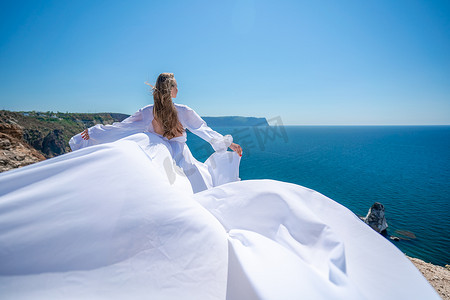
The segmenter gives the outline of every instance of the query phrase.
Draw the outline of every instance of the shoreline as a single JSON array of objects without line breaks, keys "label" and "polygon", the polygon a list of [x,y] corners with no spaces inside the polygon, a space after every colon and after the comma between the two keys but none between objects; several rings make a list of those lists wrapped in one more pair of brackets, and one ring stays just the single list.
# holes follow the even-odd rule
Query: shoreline
[{"label": "shoreline", "polygon": [[411,261],[427,280],[443,300],[450,300],[450,266],[443,267],[426,262],[420,259],[407,256],[407,258]]}]

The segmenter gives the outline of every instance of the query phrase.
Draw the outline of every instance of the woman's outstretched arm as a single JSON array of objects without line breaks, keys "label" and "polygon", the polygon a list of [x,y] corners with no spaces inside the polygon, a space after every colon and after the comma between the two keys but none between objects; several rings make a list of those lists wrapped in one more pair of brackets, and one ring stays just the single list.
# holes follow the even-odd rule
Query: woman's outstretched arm
[{"label": "woman's outstretched arm", "polygon": [[147,117],[149,113],[147,107],[141,109],[131,116],[121,122],[117,122],[111,125],[106,125],[98,124],[72,137],[68,143],[73,151],[89,146],[111,142],[118,140],[132,134],[145,131],[146,126],[148,122]]},{"label": "woman's outstretched arm", "polygon": [[226,135],[224,136],[210,128],[206,123],[195,111],[188,107],[184,105],[178,105],[179,109],[179,119],[183,126],[193,133],[210,143],[215,151],[226,151],[228,147],[234,151],[239,155],[242,156],[242,149],[237,143],[233,143],[233,139],[231,135]]}]

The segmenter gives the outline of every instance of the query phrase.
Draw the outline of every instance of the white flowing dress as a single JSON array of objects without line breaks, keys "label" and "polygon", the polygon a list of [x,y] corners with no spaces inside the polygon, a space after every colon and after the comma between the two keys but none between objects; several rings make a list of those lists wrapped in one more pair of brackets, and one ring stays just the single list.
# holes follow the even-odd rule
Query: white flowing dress
[{"label": "white flowing dress", "polygon": [[[164,157],[163,166],[169,181],[173,184],[178,184],[176,174],[187,177],[191,183],[192,189],[194,193],[229,182],[239,180],[239,169],[240,157],[235,153],[226,151],[233,141],[231,134],[224,136],[210,128],[198,114],[188,106],[173,103],[177,111],[179,120],[183,127],[211,144],[215,152],[203,164],[195,159],[186,144],[186,132],[184,131],[182,136],[168,139],[156,133],[152,124],[153,118],[153,105],[149,105],[141,109],[131,116],[121,122],[117,122],[111,125],[96,125],[88,129],[90,140],[84,140],[79,134],[71,138],[69,144],[72,150],[77,150],[89,146],[111,142],[126,138],[134,140],[143,147],[152,146],[166,147],[171,155]],[[138,133],[147,133],[148,137],[142,136],[131,136]],[[148,139],[153,140],[150,144]]]},{"label": "white flowing dress", "polygon": [[[348,209],[317,192],[301,186],[272,180],[245,180],[226,183],[193,194],[190,180],[173,163],[173,150],[164,139],[150,132],[137,132],[133,135],[111,142],[107,141],[28,166],[0,174],[0,299],[7,299],[218,299],[222,300],[259,299],[440,299],[437,294],[411,262],[392,244],[365,224]],[[98,130],[110,130],[99,126]]]}]

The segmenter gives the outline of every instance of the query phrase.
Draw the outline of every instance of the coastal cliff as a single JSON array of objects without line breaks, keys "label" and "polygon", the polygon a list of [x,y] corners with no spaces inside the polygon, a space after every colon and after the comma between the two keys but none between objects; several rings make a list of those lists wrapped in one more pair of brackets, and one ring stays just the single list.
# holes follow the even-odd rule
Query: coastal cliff
[{"label": "coastal cliff", "polygon": [[69,139],[74,135],[80,132],[85,128],[98,124],[108,124],[125,119],[129,115],[108,113],[90,114],[68,113],[38,112],[15,112],[0,110],[0,172],[20,167],[69,152],[70,148],[68,144]]},{"label": "coastal cliff", "polygon": [[1,153],[0,158],[0,172],[28,165],[46,159],[41,153],[26,143],[23,138],[23,128],[16,124],[0,123],[0,149]]}]

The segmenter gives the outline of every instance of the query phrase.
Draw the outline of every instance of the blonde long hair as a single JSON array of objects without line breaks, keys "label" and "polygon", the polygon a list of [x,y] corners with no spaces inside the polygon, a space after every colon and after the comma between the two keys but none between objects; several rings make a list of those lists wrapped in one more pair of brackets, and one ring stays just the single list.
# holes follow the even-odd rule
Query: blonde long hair
[{"label": "blonde long hair", "polygon": [[162,126],[163,132],[164,130],[163,136],[169,139],[182,134],[184,130],[180,122],[179,121],[177,111],[172,101],[171,92],[172,89],[176,84],[175,78],[173,73],[163,73],[158,76],[155,86],[153,88],[153,92],[154,104],[153,111],[154,117],[158,123]]}]

